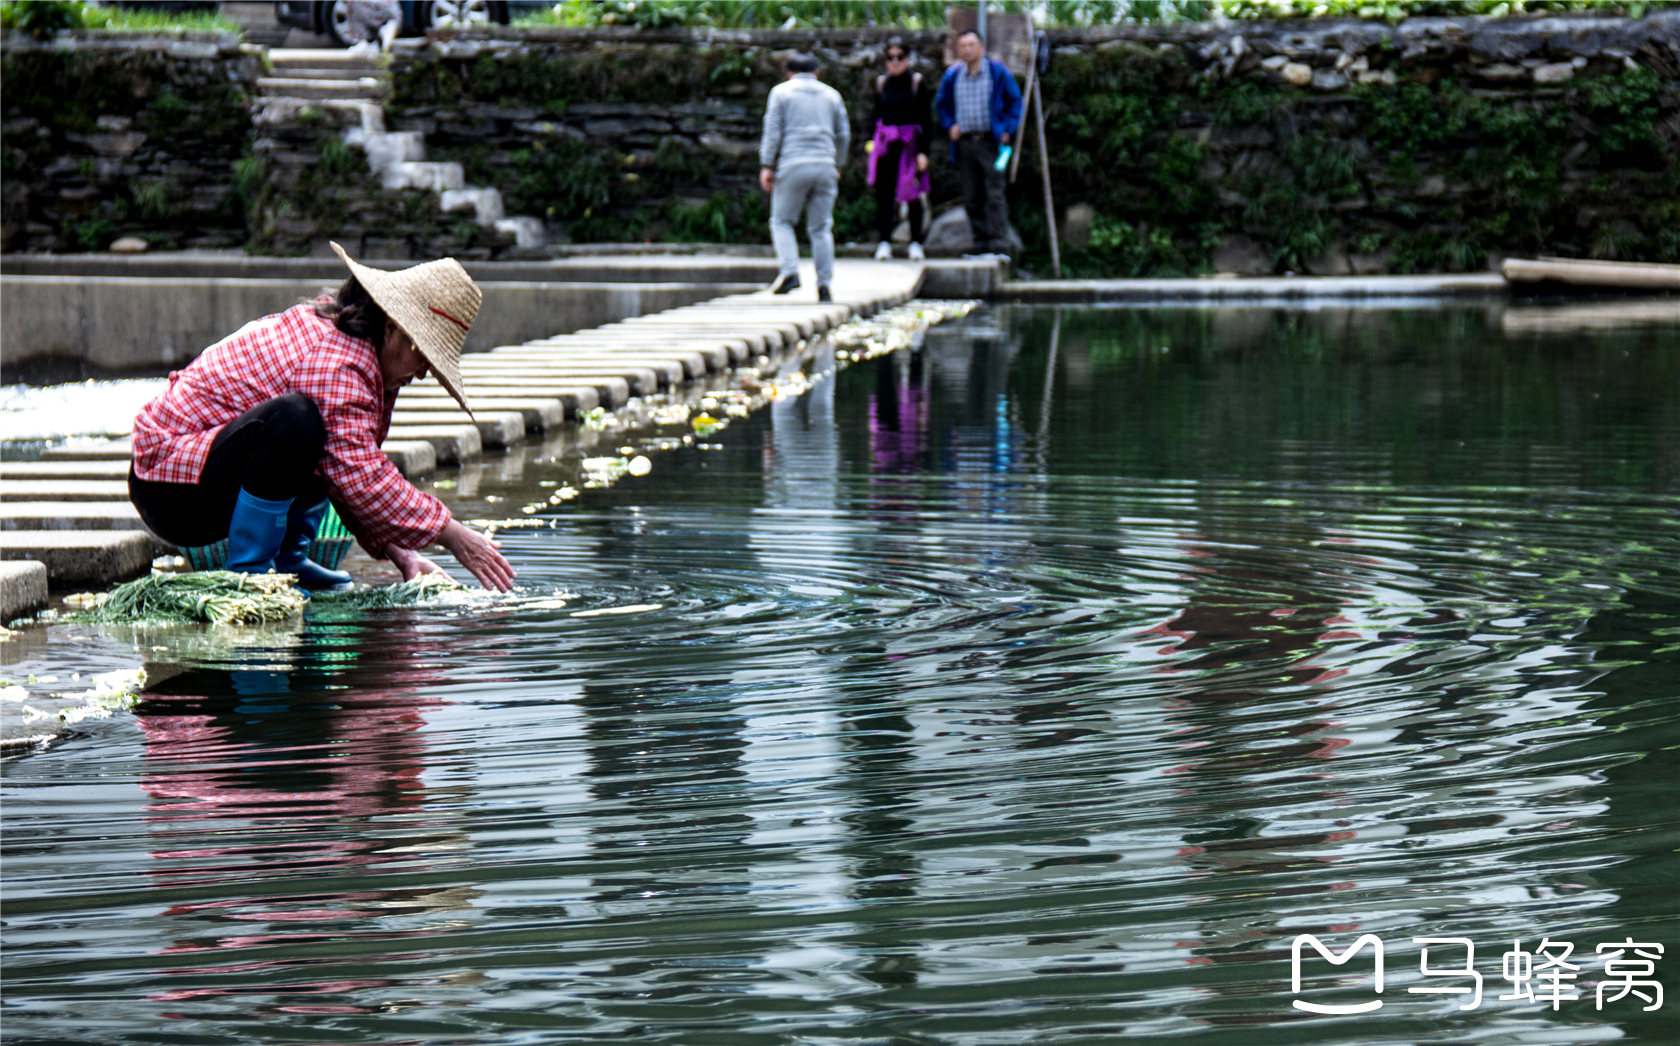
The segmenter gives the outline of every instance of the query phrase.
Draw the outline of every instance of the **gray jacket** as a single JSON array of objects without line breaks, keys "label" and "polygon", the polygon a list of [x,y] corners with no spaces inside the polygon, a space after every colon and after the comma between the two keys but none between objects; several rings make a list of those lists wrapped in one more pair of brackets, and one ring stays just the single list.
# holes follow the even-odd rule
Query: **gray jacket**
[{"label": "gray jacket", "polygon": [[799,74],[773,88],[769,94],[760,149],[761,165],[781,172],[797,166],[815,164],[844,166],[850,139],[849,121],[840,94],[810,74]]}]

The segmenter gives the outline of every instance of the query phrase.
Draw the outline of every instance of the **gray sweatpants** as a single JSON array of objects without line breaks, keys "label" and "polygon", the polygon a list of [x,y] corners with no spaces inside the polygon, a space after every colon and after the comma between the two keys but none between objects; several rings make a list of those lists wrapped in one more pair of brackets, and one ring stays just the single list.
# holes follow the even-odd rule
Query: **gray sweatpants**
[{"label": "gray sweatpants", "polygon": [[819,286],[829,286],[833,282],[834,248],[832,229],[832,210],[837,197],[838,179],[833,167],[822,164],[802,164],[777,173],[772,194],[770,227],[780,274],[797,274],[799,254],[794,224],[804,210]]}]

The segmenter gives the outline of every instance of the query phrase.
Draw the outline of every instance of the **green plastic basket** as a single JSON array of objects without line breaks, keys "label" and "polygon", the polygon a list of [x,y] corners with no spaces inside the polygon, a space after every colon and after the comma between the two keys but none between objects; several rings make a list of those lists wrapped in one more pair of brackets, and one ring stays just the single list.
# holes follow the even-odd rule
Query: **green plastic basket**
[{"label": "green plastic basket", "polygon": [[[327,569],[337,569],[351,548],[354,538],[344,525],[335,508],[330,505],[319,526],[309,553],[309,558]],[[227,543],[224,539],[210,545],[181,549],[194,571],[224,570],[227,562]]]}]

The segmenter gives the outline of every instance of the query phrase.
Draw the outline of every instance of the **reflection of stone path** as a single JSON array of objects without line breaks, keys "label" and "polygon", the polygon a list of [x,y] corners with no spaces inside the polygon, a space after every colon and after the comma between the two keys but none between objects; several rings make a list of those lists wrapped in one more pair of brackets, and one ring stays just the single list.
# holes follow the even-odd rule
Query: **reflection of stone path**
[{"label": "reflection of stone path", "polygon": [[[690,385],[748,367],[768,371],[803,358],[812,340],[846,321],[910,300],[922,281],[922,265],[841,260],[836,263],[835,302],[817,303],[810,272],[803,290],[779,298],[764,292],[736,295],[464,357],[461,368],[474,414],[469,416],[433,381],[408,388],[399,401],[385,450],[406,476],[415,477],[524,441],[527,434],[554,430],[599,408],[615,411],[634,397],[681,392]],[[128,501],[126,443],[88,447],[68,446],[48,450],[38,462],[5,464],[0,520],[0,559],[44,561],[53,588],[98,587],[144,574],[154,556],[171,550],[143,530]],[[0,607],[7,620],[37,607],[32,601]]]}]

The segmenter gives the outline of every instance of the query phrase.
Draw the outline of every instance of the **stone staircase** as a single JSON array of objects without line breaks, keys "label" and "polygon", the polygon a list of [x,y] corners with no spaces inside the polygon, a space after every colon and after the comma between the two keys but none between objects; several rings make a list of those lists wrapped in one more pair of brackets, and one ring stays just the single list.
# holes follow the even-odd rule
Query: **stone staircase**
[{"label": "stone staircase", "polygon": [[386,193],[414,190],[438,192],[443,212],[467,212],[477,224],[494,230],[514,246],[524,248],[542,247],[545,227],[538,217],[506,216],[499,190],[466,185],[460,163],[427,161],[423,135],[416,131],[386,131],[382,104],[389,90],[389,80],[377,55],[326,49],[278,49],[268,52],[273,74],[257,80],[263,109],[261,122],[297,121],[307,108],[338,110],[353,116],[342,135],[346,143],[362,150]]}]

